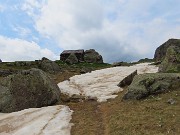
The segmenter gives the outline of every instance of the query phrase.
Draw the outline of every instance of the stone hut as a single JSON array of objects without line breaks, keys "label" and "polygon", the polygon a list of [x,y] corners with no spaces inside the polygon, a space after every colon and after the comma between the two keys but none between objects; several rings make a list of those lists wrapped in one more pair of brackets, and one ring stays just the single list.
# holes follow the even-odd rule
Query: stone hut
[{"label": "stone hut", "polygon": [[84,50],[82,49],[78,50],[64,50],[60,55],[60,60],[65,61],[70,55],[71,54],[75,54],[75,55],[80,63],[80,61],[84,61]]}]

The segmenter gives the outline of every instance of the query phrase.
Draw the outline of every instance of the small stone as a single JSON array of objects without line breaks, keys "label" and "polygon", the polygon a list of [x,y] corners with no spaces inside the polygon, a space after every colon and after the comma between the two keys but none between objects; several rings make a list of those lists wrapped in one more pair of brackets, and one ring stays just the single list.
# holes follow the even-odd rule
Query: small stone
[{"label": "small stone", "polygon": [[172,105],[176,103],[176,101],[175,100],[171,98],[172,99],[170,99],[166,102]]}]

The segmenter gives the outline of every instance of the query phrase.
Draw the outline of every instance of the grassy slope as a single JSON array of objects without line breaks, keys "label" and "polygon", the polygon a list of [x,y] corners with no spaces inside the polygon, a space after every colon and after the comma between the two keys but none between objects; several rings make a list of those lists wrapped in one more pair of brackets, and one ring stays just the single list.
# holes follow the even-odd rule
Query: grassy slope
[{"label": "grassy slope", "polygon": [[[179,124],[180,126],[180,90],[171,92],[171,93],[162,94],[153,98],[154,97],[150,97],[146,100],[138,101],[121,101],[121,99],[126,90],[118,94],[120,95],[116,98],[104,103],[98,103],[94,101],[90,101],[75,103],[69,102],[71,103],[60,103],[70,106],[71,109],[74,110],[72,122],[74,125],[72,128],[72,135],[167,135],[179,135],[180,133]],[[67,79],[72,76],[80,73],[80,69],[84,67],[90,67],[94,69],[92,70],[110,67],[110,65],[106,64],[93,64],[83,63],[72,65],[67,65],[61,62],[56,61],[61,65],[64,72],[56,74],[51,76],[57,83]],[[177,103],[173,105],[168,104],[167,101],[170,98],[176,99]],[[3,63],[0,67],[2,69],[10,68],[11,69],[21,69],[21,67],[6,67]],[[30,68],[29,66],[24,68]]]}]

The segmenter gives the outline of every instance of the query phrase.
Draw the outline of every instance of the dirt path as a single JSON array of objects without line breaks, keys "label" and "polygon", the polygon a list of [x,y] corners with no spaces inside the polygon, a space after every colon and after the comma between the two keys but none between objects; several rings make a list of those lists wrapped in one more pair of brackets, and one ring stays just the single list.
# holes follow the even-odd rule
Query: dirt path
[{"label": "dirt path", "polygon": [[71,122],[74,124],[71,131],[72,135],[104,135],[105,128],[104,126],[103,113],[101,109],[99,107],[99,103],[98,103],[95,101],[90,101],[92,102],[74,103],[69,103],[68,106],[74,111],[73,116],[73,118]]}]

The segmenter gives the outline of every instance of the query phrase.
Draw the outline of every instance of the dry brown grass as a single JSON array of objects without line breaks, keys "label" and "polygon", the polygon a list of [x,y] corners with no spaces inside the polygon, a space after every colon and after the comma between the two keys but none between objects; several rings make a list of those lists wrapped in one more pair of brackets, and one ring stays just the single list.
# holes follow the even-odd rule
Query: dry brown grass
[{"label": "dry brown grass", "polygon": [[[72,135],[180,135],[180,107],[179,105],[180,101],[180,97],[179,99],[180,94],[179,90],[169,93],[163,94],[154,97],[150,97],[145,100],[139,101],[122,101],[122,96],[125,92],[119,93],[118,97],[109,101],[105,103],[98,103],[95,101],[90,101],[75,103],[67,103],[66,105],[70,106],[71,109],[74,110],[72,122],[74,125],[72,128]],[[167,100],[172,98],[177,102],[173,105],[167,104]]]}]

